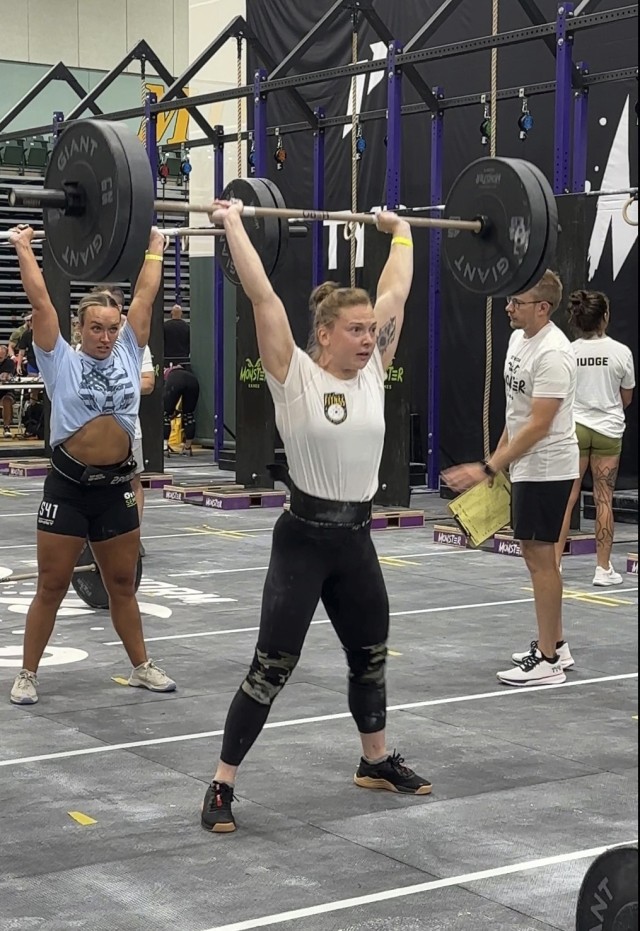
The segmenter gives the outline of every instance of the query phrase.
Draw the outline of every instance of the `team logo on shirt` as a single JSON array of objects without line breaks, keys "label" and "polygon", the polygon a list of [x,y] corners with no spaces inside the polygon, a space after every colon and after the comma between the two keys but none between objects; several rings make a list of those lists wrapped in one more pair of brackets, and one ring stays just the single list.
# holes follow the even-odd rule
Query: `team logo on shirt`
[{"label": "team logo on shirt", "polygon": [[324,398],[324,410],[326,418],[333,424],[338,425],[344,422],[347,417],[347,411],[346,398],[343,393],[325,393]]}]

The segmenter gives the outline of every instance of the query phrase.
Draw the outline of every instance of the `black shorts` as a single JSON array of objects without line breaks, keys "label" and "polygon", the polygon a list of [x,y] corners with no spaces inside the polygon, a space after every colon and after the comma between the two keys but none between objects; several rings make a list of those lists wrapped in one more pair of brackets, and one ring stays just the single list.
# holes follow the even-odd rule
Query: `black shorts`
[{"label": "black shorts", "polygon": [[37,527],[39,531],[88,539],[93,542],[101,542],[136,530],[139,526],[135,494],[132,490],[130,482],[112,486],[98,487],[79,485],[67,479],[53,469],[45,479],[42,501],[38,512]]},{"label": "black shorts", "polygon": [[514,538],[518,540],[546,542],[552,544],[558,542],[573,482],[571,478],[566,480],[539,482],[532,481],[514,482],[511,487],[511,507]]}]

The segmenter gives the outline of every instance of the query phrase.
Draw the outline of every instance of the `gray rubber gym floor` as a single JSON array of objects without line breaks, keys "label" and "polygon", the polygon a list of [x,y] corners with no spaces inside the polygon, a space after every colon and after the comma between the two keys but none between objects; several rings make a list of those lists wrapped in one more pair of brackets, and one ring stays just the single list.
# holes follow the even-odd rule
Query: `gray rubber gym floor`
[{"label": "gray rubber gym floor", "polygon": [[[226,710],[251,658],[275,511],[216,512],[162,500],[161,491],[147,492],[143,537],[147,552],[139,595],[150,653],[179,682],[176,694],[156,695],[121,684],[130,669],[105,612],[92,612],[70,591],[40,671],[40,703],[28,709],[10,706],[7,692],[19,664],[23,620],[35,583],[0,585],[0,931],[215,931],[240,931],[264,927],[277,931],[574,931],[577,891],[597,848],[637,838],[637,576],[610,590],[592,589],[593,556],[565,559],[566,626],[576,663],[564,686],[521,690],[499,686],[494,672],[509,665],[511,650],[527,647],[534,631],[531,587],[522,560],[480,551],[460,551],[434,544],[432,528],[375,532],[391,599],[392,625],[389,666],[389,745],[434,782],[433,796],[419,799],[362,790],[352,784],[359,743],[346,706],[346,675],[342,652],[320,606],[296,673],[273,709],[270,724],[246,760],[237,789],[237,834],[217,837],[199,828],[199,808],[217,756]],[[0,477],[0,565],[22,572],[35,567],[35,514],[42,480]],[[213,477],[209,452],[193,459],[167,462],[167,472]],[[627,552],[637,552],[637,526],[619,525],[615,564],[624,573]],[[416,496],[414,501],[432,516],[445,514],[445,503],[435,496]]]}]

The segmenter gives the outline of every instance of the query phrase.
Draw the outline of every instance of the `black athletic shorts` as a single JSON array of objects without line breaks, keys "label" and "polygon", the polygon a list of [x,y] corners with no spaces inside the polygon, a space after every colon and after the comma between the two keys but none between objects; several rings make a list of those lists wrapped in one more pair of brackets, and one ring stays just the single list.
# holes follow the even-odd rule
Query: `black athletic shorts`
[{"label": "black athletic shorts", "polygon": [[518,540],[552,543],[558,542],[566,509],[573,484],[573,479],[566,480],[539,482],[531,481],[513,482],[511,488],[511,507],[514,538]]},{"label": "black athletic shorts", "polygon": [[42,501],[38,512],[37,530],[50,533],[78,537],[95,542],[107,540],[133,531],[139,527],[139,522],[135,494],[132,490],[130,482],[104,487],[80,485],[67,479],[53,469],[45,479]]}]

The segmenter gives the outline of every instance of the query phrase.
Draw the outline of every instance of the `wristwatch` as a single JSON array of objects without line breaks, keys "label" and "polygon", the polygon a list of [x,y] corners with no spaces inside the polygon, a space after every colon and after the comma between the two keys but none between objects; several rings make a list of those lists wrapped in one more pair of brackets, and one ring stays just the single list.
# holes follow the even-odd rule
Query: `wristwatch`
[{"label": "wristwatch", "polygon": [[486,460],[482,460],[481,463],[483,467],[484,472],[488,477],[493,478],[495,477],[497,473],[491,467]]}]

